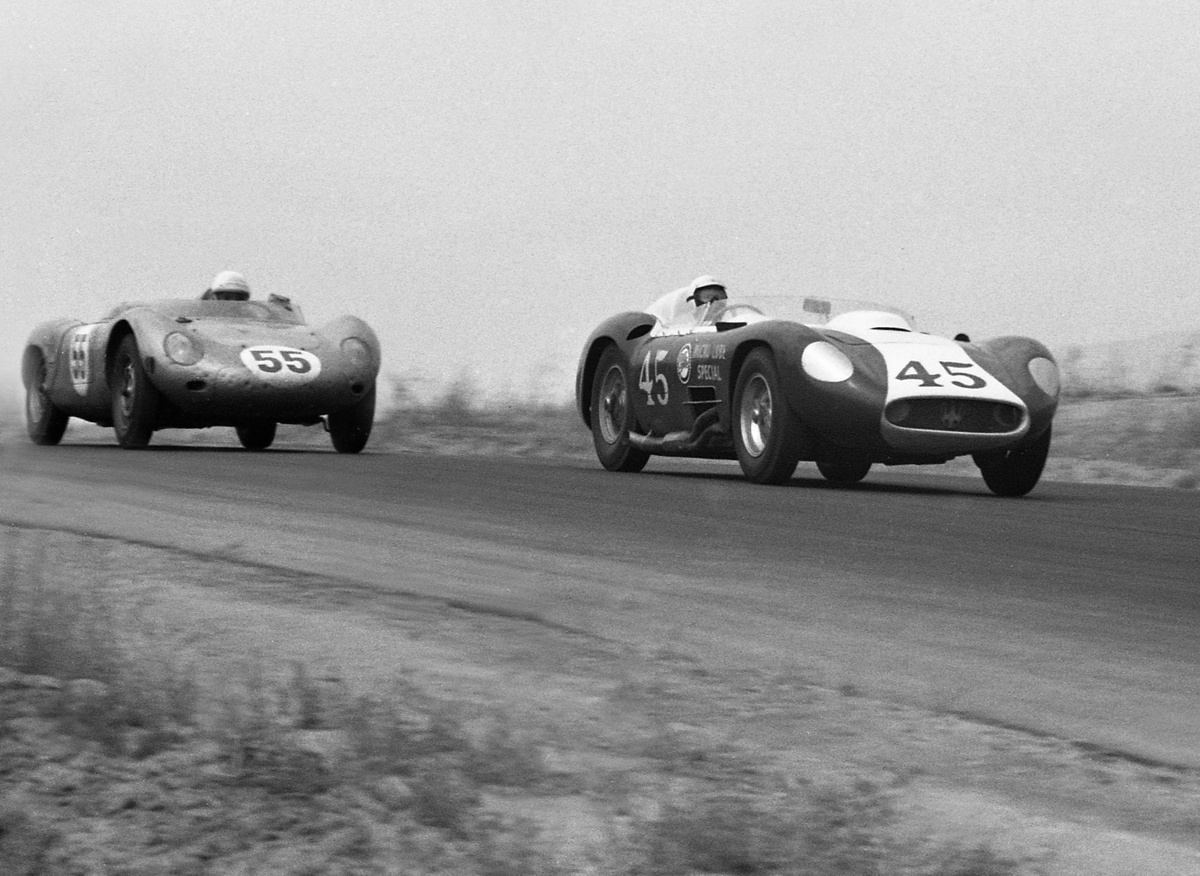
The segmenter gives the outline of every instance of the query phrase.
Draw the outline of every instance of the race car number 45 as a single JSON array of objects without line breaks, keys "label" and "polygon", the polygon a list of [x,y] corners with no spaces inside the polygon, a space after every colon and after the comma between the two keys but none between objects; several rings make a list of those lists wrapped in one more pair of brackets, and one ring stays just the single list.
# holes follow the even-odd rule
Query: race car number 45
[{"label": "race car number 45", "polygon": [[309,381],[318,376],[321,370],[321,361],[317,356],[307,351],[295,348],[271,345],[261,345],[248,348],[241,352],[241,360],[248,369],[263,379],[283,383],[301,383]]}]

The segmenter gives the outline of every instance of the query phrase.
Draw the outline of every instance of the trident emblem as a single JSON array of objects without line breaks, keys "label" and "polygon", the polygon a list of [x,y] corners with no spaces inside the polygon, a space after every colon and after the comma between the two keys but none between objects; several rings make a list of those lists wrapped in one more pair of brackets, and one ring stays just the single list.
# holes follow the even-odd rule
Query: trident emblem
[{"label": "trident emblem", "polygon": [[941,421],[947,429],[955,429],[962,423],[963,416],[956,402],[945,402],[942,407]]}]

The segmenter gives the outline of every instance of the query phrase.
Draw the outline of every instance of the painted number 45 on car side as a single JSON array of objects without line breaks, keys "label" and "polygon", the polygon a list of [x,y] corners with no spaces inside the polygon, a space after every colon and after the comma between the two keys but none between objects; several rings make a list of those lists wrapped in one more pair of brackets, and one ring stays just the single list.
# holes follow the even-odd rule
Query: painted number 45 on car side
[{"label": "painted number 45 on car side", "polygon": [[669,387],[666,375],[659,370],[659,366],[667,357],[668,351],[664,349],[648,351],[641,366],[638,387],[647,394],[647,403],[650,407],[656,404],[663,406],[667,405],[669,397]]}]

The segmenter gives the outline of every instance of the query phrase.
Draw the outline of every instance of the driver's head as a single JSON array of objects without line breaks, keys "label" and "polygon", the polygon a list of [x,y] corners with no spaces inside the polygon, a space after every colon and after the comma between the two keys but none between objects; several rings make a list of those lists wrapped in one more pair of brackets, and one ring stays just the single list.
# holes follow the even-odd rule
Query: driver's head
[{"label": "driver's head", "polygon": [[249,286],[243,275],[235,271],[222,271],[215,276],[211,284],[202,297],[206,300],[222,300],[241,301],[248,300],[250,296]]},{"label": "driver's head", "polygon": [[696,279],[692,284],[693,292],[687,299],[695,303],[698,308],[715,301],[727,299],[727,293],[724,285],[711,276],[705,275]]}]

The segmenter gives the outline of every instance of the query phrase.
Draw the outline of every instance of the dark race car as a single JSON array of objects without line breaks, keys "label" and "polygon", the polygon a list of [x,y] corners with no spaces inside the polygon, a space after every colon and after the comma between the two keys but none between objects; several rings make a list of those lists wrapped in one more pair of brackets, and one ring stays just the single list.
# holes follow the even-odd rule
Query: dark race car
[{"label": "dark race car", "polygon": [[299,308],[279,295],[263,300],[166,300],[121,304],[98,322],[59,319],[39,325],[29,337],[22,360],[28,434],[37,445],[58,444],[71,416],[113,428],[120,447],[145,448],[156,429],[233,426],[242,445],[256,451],[271,446],[279,423],[313,425],[323,421],[338,452],[357,453],[365,447],[372,427],[381,350],[374,331],[357,316],[341,316],[318,328],[308,326]]},{"label": "dark race car", "polygon": [[861,481],[873,465],[938,464],[966,454],[972,456],[990,490],[1001,496],[1021,496],[1037,485],[1047,457],[1059,391],[1059,370],[1049,349],[1029,337],[1005,336],[972,344],[964,335],[951,339],[917,331],[908,315],[879,305],[803,296],[751,296],[702,301],[694,284],[660,298],[642,312],[624,312],[607,319],[587,338],[577,370],[576,399],[583,421],[591,430],[600,464],[612,471],[639,471],[651,455],[737,459],[747,479],[763,484],[788,481],[800,460],[814,461],[825,479],[839,484]]}]

